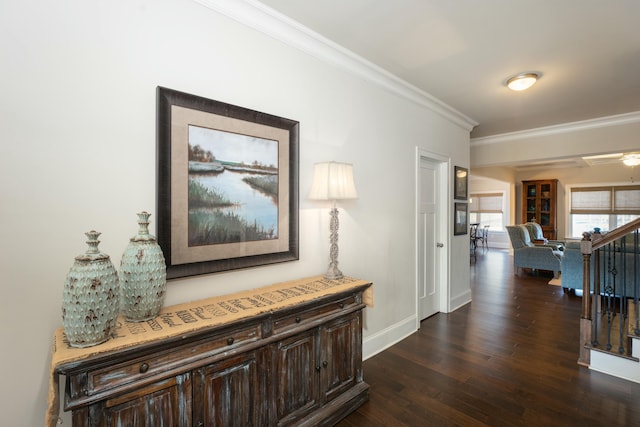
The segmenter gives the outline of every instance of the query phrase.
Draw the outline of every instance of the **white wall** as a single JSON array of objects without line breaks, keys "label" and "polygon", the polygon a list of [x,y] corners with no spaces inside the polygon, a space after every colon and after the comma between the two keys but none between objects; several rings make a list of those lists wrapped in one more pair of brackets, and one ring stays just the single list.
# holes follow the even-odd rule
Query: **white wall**
[{"label": "white wall", "polygon": [[[415,146],[450,157],[451,165],[469,166],[469,132],[425,107],[345,69],[325,62],[234,21],[195,2],[182,0],[69,0],[65,1],[3,2],[0,6],[0,55],[2,59],[0,111],[0,188],[2,199],[0,214],[1,266],[4,297],[0,303],[0,329],[3,345],[0,406],[3,426],[42,426],[45,411],[51,339],[54,329],[61,326],[61,296],[64,280],[75,256],[85,251],[85,231],[95,229],[102,232],[100,248],[118,264],[129,238],[137,232],[136,211],[155,211],[155,88],[159,85],[300,121],[300,261],[172,281],[168,285],[167,304],[174,304],[325,272],[328,252],[328,207],[306,200],[314,161],[333,160],[353,162],[360,199],[342,205],[340,236],[340,265],[344,273],[374,281],[376,305],[365,313],[365,346],[372,336],[384,336],[386,345],[401,337],[393,330],[415,314],[415,178]],[[451,270],[451,299],[469,292],[469,269]],[[468,239],[450,237],[450,256],[468,256]],[[71,425],[69,414],[64,414],[64,425]]]},{"label": "white wall", "polygon": [[549,159],[563,159],[620,152],[620,153],[637,151],[640,147],[638,136],[640,132],[640,111],[616,116],[607,117],[505,134],[473,139],[471,143],[471,150],[472,168],[481,168],[520,164],[530,164],[536,162],[542,162]]}]

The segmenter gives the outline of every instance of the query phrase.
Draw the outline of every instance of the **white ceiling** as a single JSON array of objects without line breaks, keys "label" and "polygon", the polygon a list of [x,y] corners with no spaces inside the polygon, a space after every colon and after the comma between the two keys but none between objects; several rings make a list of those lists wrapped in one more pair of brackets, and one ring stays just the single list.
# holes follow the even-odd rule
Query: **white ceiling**
[{"label": "white ceiling", "polygon": [[[430,94],[479,123],[472,132],[472,138],[620,114],[640,110],[640,0],[409,0],[259,0],[264,4],[398,76],[409,83]],[[536,85],[524,92],[511,92],[503,84],[509,76],[523,71],[539,71],[543,76]]]}]

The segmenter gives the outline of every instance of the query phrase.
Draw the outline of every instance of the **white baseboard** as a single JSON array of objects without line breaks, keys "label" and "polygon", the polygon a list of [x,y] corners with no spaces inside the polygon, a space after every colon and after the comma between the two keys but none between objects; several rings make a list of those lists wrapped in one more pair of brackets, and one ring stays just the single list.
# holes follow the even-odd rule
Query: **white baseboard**
[{"label": "white baseboard", "polygon": [[457,296],[452,298],[450,302],[449,312],[452,312],[469,303],[472,301],[472,294],[470,289]]},{"label": "white baseboard", "polygon": [[[592,350],[590,353],[590,369],[620,378],[628,380],[633,382],[640,383],[640,364],[636,361],[599,351]],[[637,358],[640,354],[640,340],[635,338],[632,341],[632,356]]]},{"label": "white baseboard", "polygon": [[491,248],[498,249],[508,249],[511,247],[510,242],[497,242],[489,244],[488,248],[491,249]]},{"label": "white baseboard", "polygon": [[638,383],[640,383],[640,366],[638,362],[597,351],[591,351],[590,369],[606,374]]},{"label": "white baseboard", "polygon": [[370,336],[363,338],[363,361],[383,351],[410,335],[416,332],[416,316],[413,315]]}]

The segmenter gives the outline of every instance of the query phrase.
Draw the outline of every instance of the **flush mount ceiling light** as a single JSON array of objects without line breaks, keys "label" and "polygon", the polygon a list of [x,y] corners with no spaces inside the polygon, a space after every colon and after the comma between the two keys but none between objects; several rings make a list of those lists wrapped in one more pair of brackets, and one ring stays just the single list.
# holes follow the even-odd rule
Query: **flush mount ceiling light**
[{"label": "flush mount ceiling light", "polygon": [[525,73],[520,73],[514,76],[509,78],[506,82],[506,86],[510,89],[516,91],[520,91],[528,89],[536,83],[537,79],[541,76],[540,73],[534,72],[527,72]]},{"label": "flush mount ceiling light", "polygon": [[629,154],[625,154],[622,159],[623,163],[628,166],[636,166],[640,165],[640,154],[636,153],[631,153]]}]

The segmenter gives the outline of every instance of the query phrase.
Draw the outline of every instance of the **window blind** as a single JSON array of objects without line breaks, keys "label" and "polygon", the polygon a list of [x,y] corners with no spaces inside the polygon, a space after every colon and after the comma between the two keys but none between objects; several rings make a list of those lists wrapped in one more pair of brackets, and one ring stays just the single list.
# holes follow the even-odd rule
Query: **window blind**
[{"label": "window blind", "polygon": [[640,186],[609,186],[605,187],[583,187],[571,189],[571,214],[640,214]]},{"label": "window blind", "polygon": [[613,213],[618,214],[627,214],[640,215],[640,186],[628,186],[624,187],[614,187],[614,209]]},{"label": "window blind", "polygon": [[503,193],[485,193],[483,194],[470,194],[471,201],[469,206],[470,212],[481,213],[502,213],[503,199]]}]

